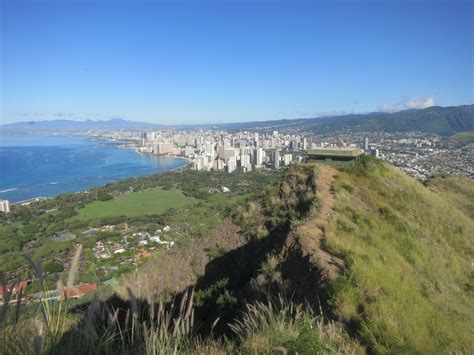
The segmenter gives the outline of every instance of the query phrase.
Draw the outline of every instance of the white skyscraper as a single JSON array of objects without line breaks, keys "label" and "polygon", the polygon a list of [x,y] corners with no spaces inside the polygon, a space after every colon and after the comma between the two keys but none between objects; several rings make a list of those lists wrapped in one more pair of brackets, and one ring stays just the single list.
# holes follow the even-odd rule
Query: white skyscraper
[{"label": "white skyscraper", "polygon": [[202,160],[200,158],[196,158],[193,162],[193,169],[198,171],[201,170],[202,170]]},{"label": "white skyscraper", "polygon": [[236,167],[236,162],[235,158],[232,158],[227,161],[227,172],[229,173],[233,173],[231,172],[235,171]]},{"label": "white skyscraper", "polygon": [[257,148],[255,151],[255,164],[258,168],[259,167],[263,164],[263,156],[264,152],[262,148]]},{"label": "white skyscraper", "polygon": [[302,147],[303,151],[304,150],[308,149],[307,142],[307,138],[303,138]]},{"label": "white skyscraper", "polygon": [[243,154],[242,156],[241,154],[241,166],[248,169],[251,169],[251,160],[250,158],[251,156],[247,154]]},{"label": "white skyscraper", "polygon": [[10,212],[10,202],[7,200],[0,200],[0,212],[4,212],[5,214]]},{"label": "white skyscraper", "polygon": [[169,153],[173,150],[174,146],[173,143],[156,143],[158,144],[154,145],[154,153],[160,155]]},{"label": "white skyscraper", "polygon": [[205,142],[203,148],[204,146],[204,151],[207,153],[213,153],[214,151],[214,144],[210,142]]}]

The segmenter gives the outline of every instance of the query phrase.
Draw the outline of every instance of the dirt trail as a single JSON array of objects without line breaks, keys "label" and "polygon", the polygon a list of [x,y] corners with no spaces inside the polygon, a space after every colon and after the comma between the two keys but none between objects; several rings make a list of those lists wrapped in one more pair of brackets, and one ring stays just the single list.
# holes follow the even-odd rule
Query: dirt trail
[{"label": "dirt trail", "polygon": [[308,255],[311,261],[320,267],[321,275],[327,281],[333,281],[340,275],[344,267],[343,260],[329,253],[325,246],[325,229],[334,210],[335,202],[334,194],[331,189],[335,182],[335,178],[337,171],[335,168],[324,165],[317,165],[317,197],[319,202],[319,206],[307,219],[303,225],[296,227],[295,234],[300,237],[298,241],[304,254]]},{"label": "dirt trail", "polygon": [[[128,275],[123,278],[124,287],[120,295],[127,297],[126,287],[130,287],[144,297],[160,293],[166,290],[172,292],[180,292],[190,286],[194,285],[201,279],[215,279],[216,269],[225,269],[225,265],[220,263],[228,261],[235,264],[241,258],[246,261],[245,275],[253,275],[260,266],[257,253],[263,253],[259,256],[264,258],[267,252],[264,239],[259,249],[251,250],[252,246],[244,235],[240,232],[240,228],[228,220],[223,220],[219,228],[210,235],[204,238],[193,238],[187,244],[154,258],[140,268],[138,273]],[[316,194],[319,205],[314,207],[304,222],[291,232],[286,231],[281,244],[277,245],[277,239],[272,240],[271,246],[280,253],[283,277],[291,281],[299,291],[302,297],[307,298],[316,294],[319,284],[332,281],[340,275],[344,267],[343,261],[327,251],[325,245],[325,228],[334,210],[335,200],[331,188],[334,184],[337,170],[332,167],[323,165],[318,165],[314,167],[316,171]],[[221,249],[227,252],[220,258],[213,258],[211,250]],[[248,270],[248,263],[256,265],[254,270]]]}]

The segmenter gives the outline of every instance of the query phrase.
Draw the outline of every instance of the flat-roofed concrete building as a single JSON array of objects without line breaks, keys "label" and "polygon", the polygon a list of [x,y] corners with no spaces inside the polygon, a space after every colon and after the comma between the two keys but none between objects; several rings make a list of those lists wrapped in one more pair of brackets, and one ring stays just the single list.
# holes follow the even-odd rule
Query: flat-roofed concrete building
[{"label": "flat-roofed concrete building", "polygon": [[353,160],[363,154],[363,150],[358,148],[340,147],[331,147],[329,148],[321,148],[306,150],[304,154],[306,159],[323,160],[337,160],[344,161]]},{"label": "flat-roofed concrete building", "polygon": [[171,152],[172,151],[174,147],[173,143],[157,143],[154,147],[154,153],[160,155],[166,154]]}]

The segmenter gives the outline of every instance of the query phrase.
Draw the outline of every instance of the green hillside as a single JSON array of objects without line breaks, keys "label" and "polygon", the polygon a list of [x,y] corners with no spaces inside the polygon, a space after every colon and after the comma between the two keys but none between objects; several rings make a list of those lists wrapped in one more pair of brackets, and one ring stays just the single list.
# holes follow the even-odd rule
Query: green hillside
[{"label": "green hillside", "polygon": [[[43,301],[43,312],[35,313],[37,321],[46,324],[42,335],[43,353],[143,353],[222,354],[226,353],[265,354],[277,353],[300,354],[330,353],[381,354],[389,353],[466,354],[473,352],[474,304],[472,262],[474,256],[473,181],[461,178],[436,178],[423,185],[388,164],[363,156],[359,161],[337,165],[302,163],[290,168],[276,181],[261,189],[259,193],[243,195],[222,211],[207,210],[206,214],[216,219],[216,227],[198,234],[189,229],[186,239],[168,251],[161,251],[124,277],[112,297],[73,308],[65,301],[54,303],[53,313]],[[18,325],[5,327],[2,338],[5,353],[17,353],[20,346],[32,350],[35,346],[36,328],[26,320]],[[49,318],[42,322],[44,315],[53,316],[54,323],[64,324],[63,329],[47,328]],[[184,218],[186,227],[203,224],[202,217]],[[217,197],[201,203],[201,208],[211,208]]]},{"label": "green hillside", "polygon": [[334,297],[331,302],[342,319],[354,327],[360,340],[378,353],[390,352],[403,353],[442,353],[453,352],[470,353],[474,348],[471,330],[474,323],[474,304],[471,262],[473,253],[474,220],[465,214],[473,202],[474,184],[471,180],[461,179],[434,182],[431,188],[427,188],[392,167],[372,160],[366,169],[340,173],[336,181],[336,211],[327,229],[327,245],[332,252],[344,257],[348,266],[344,274],[336,283]]},{"label": "green hillside", "polygon": [[448,138],[447,141],[448,144],[452,144],[456,146],[463,146],[467,144],[474,143],[474,131],[468,131],[464,132],[460,132],[453,135]]},{"label": "green hillside", "polygon": [[419,131],[432,133],[436,133],[442,135],[449,135],[455,132],[471,131],[474,130],[474,105],[464,105],[466,106],[446,107],[434,107],[418,110],[410,110],[397,112],[389,114],[383,114],[368,116],[359,123],[353,125],[353,130],[366,131],[381,131],[392,132]]},{"label": "green hillside", "polygon": [[[268,121],[263,123],[259,122],[242,123],[237,126],[242,129],[247,128],[253,129],[257,128],[272,129],[290,129],[302,132],[315,132],[317,135],[322,133],[327,134],[334,133],[342,129],[354,132],[369,132],[373,131],[396,132],[402,132],[415,131],[438,134],[445,137],[461,132],[474,131],[474,105],[462,105],[458,106],[445,107],[435,106],[423,109],[418,109],[404,110],[390,113],[384,112],[374,112],[366,114],[350,114],[338,116],[330,116],[304,119],[282,120]],[[233,128],[225,125],[222,127]]]}]

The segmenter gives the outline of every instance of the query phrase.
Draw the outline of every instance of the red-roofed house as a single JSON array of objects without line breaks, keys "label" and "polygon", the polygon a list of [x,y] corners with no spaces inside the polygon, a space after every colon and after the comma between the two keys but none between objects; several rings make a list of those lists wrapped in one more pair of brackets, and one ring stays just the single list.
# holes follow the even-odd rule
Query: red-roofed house
[{"label": "red-roofed house", "polygon": [[91,283],[93,284],[84,284],[69,288],[65,287],[61,292],[61,297],[63,298],[76,297],[80,297],[85,294],[97,291],[98,287],[96,283]]},{"label": "red-roofed house", "polygon": [[7,292],[12,292],[12,296],[18,295],[17,294],[21,291],[19,290],[23,290],[23,294],[28,284],[28,282],[26,281],[20,281],[13,284],[1,285],[0,286],[0,300],[3,300],[4,297]]}]

